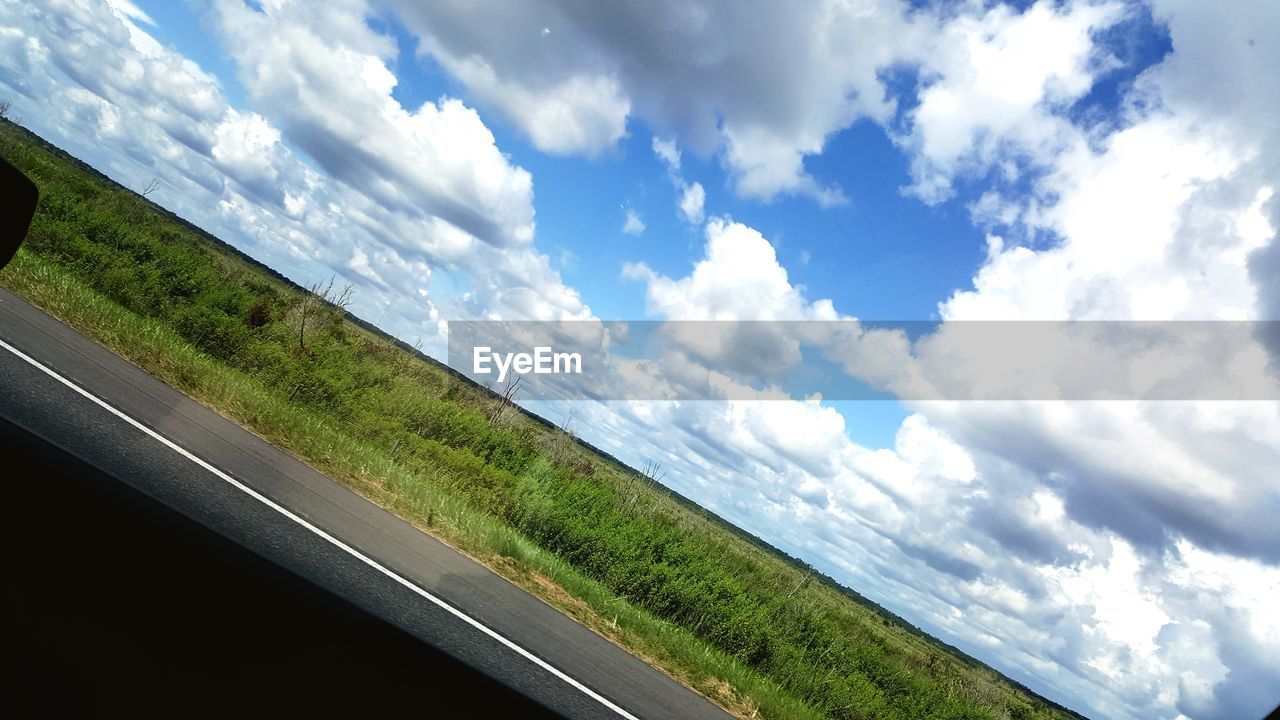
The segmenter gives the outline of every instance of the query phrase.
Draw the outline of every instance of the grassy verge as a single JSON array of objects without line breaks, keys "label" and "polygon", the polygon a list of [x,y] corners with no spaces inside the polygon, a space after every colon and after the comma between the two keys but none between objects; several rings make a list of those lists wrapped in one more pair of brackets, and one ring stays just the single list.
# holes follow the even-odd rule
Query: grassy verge
[{"label": "grassy verge", "polygon": [[0,122],[0,152],[37,182],[43,195],[26,246],[0,276],[0,284],[56,315],[172,385],[464,552],[744,718],[1052,718],[1070,714],[916,630],[849,591],[664,491],[639,474],[456,377],[166,212],[102,177],[17,126]]}]

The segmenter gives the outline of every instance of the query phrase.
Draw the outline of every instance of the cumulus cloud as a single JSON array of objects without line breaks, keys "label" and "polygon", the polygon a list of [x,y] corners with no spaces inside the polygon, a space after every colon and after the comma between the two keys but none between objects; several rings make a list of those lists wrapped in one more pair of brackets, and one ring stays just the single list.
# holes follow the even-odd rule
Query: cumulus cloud
[{"label": "cumulus cloud", "polygon": [[923,53],[924,25],[913,21],[903,3],[885,0],[857,4],[819,3],[799,8],[767,5],[662,3],[593,7],[557,0],[542,0],[513,7],[486,2],[388,3],[422,41],[421,48],[464,84],[476,98],[499,109],[544,151],[597,153],[615,144],[625,132],[627,117],[638,117],[663,134],[673,135],[702,155],[719,152],[740,195],[768,200],[780,194],[807,194],[825,203],[838,202],[843,195],[808,175],[803,160],[822,151],[828,136],[863,117],[887,121],[896,109],[878,76],[880,70]]},{"label": "cumulus cloud", "polygon": [[457,58],[442,52],[439,56],[449,70],[467,85],[479,100],[500,110],[512,118],[517,118],[535,146],[548,153],[594,155],[616,144],[626,133],[626,123],[631,103],[622,93],[616,79],[607,75],[572,76],[550,86],[533,89],[522,84],[498,79],[489,63],[474,57]]},{"label": "cumulus cloud", "polygon": [[[1263,471],[1280,460],[1280,416],[1274,403],[1237,404],[921,403],[899,429],[894,447],[873,451],[854,442],[842,416],[820,402],[636,403],[588,417],[605,429],[591,438],[634,460],[661,457],[672,485],[792,552],[820,560],[820,566],[1035,686],[1055,697],[1076,698],[1076,707],[1105,716],[1218,716],[1248,708],[1255,715],[1276,698],[1266,688],[1252,688],[1238,707],[1234,699],[1247,681],[1272,680],[1262,668],[1280,636],[1240,634],[1242,626],[1270,627],[1280,621],[1266,600],[1235,597],[1231,617],[1215,610],[1223,595],[1186,596],[1185,558],[1217,557],[1231,567],[1219,581],[1223,589],[1253,573],[1274,573],[1276,537],[1263,529],[1276,509],[1277,486]],[[653,315],[678,318],[758,318],[766,307],[786,308],[779,317],[811,318],[815,305],[791,284],[757,232],[723,221],[711,221],[705,258],[684,278],[667,278],[635,265],[628,274],[645,282]],[[1242,645],[1211,650],[1185,639],[1201,629],[1211,634],[1234,633]],[[711,367],[726,368],[728,358],[690,353]],[[746,281],[717,273],[744,262]],[[772,303],[750,304],[753,297],[771,297]]]},{"label": "cumulus cloud", "polygon": [[[395,53],[395,42],[366,25],[370,8],[361,0],[319,6],[298,2],[272,3],[260,11],[239,2],[218,3],[211,12],[235,59],[255,110],[280,127],[285,139],[305,152],[354,199],[338,205],[361,227],[403,261],[387,271],[400,278],[413,263],[465,274],[471,292],[442,301],[446,316],[556,319],[589,317],[590,312],[574,289],[564,285],[546,256],[535,249],[531,174],[509,161],[475,110],[450,97],[424,103],[415,110],[404,109],[391,93],[398,81],[387,67]],[[267,34],[275,38],[271,44],[258,41]]]},{"label": "cumulus cloud", "polygon": [[[1245,80],[1252,68],[1274,60],[1274,50],[1250,50],[1249,38],[1280,32],[1280,15],[1254,8],[1209,17],[1190,5],[1156,3],[1156,10],[1169,25],[1175,53],[1145,75],[1135,90],[1126,125],[1097,143],[1077,129],[1062,134],[1068,141],[1048,155],[1052,165],[1030,196],[1013,202],[1004,222],[1016,236],[1047,233],[1056,240],[1048,248],[1000,242],[974,279],[974,288],[954,295],[939,307],[944,318],[1089,318],[1200,319],[1273,318],[1274,280],[1260,270],[1276,243],[1273,196],[1277,180],[1275,125],[1262,120],[1274,107],[1274,94]],[[1039,406],[935,406],[921,412],[978,455],[1025,469],[1061,495],[1066,518],[1129,549],[1130,596],[1146,597],[1154,609],[1118,607],[1114,621],[1097,605],[1098,634],[1122,643],[1129,652],[1095,650],[1085,666],[1128,694],[1134,708],[1149,703],[1151,714],[1214,717],[1263,715],[1277,701],[1275,677],[1257,675],[1277,648],[1276,615],[1268,604],[1233,600],[1231,613],[1217,612],[1218,598],[1200,605],[1169,586],[1166,580],[1187,557],[1219,552],[1237,572],[1232,582],[1247,584],[1250,576],[1269,577],[1277,562],[1275,536],[1257,532],[1280,507],[1280,487],[1253,469],[1275,463],[1277,407],[1272,403],[1192,404],[1054,404]],[[1200,633],[1241,639],[1240,623],[1252,624],[1248,651],[1221,646],[1209,652],[1188,639]],[[1153,681],[1176,700],[1174,709],[1148,693]],[[999,528],[996,533],[1031,540],[1017,528]],[[1032,555],[1049,549],[1026,543]]]},{"label": "cumulus cloud", "polygon": [[[1146,94],[1147,109],[1133,112],[1128,125],[1096,143],[1079,138],[1060,152],[1030,198],[1021,199],[1011,231],[1018,234],[1048,233],[1057,240],[1049,248],[1000,243],[974,278],[974,288],[957,293],[939,306],[946,319],[1237,319],[1257,317],[1270,288],[1255,282],[1251,261],[1274,243],[1275,228],[1266,217],[1274,186],[1280,179],[1270,156],[1275,131],[1251,114],[1221,115],[1187,99],[1185,72],[1202,73],[1203,66],[1189,68],[1177,53],[1149,72],[1135,92]],[[1258,508],[1276,509],[1275,486],[1249,469],[1271,462],[1275,408],[1269,405],[1107,406],[1083,403],[1032,412],[1022,408],[950,408],[933,416],[971,443],[1067,479],[1075,514],[1097,527],[1107,527],[1156,552],[1171,542],[1170,533],[1192,537],[1201,546],[1276,562],[1275,538],[1231,530],[1253,526]],[[1173,19],[1175,49],[1187,32],[1194,48],[1204,28],[1181,26]],[[1060,454],[1052,448],[1106,438],[1115,448],[1077,446]],[[1255,26],[1235,29],[1241,37],[1258,30],[1267,19],[1254,17]],[[1114,498],[1110,513],[1100,512],[1102,496]],[[1219,67],[1227,59],[1200,58]],[[1083,431],[1088,428],[1110,428],[1107,434]],[[1161,468],[1162,457],[1181,461]],[[987,434],[1003,426],[999,440]]]},{"label": "cumulus cloud", "polygon": [[808,301],[799,289],[790,283],[786,269],[779,263],[774,247],[755,229],[727,218],[714,218],[707,222],[705,256],[696,263],[688,277],[674,279],[659,275],[643,263],[628,263],[623,269],[624,277],[645,281],[647,310],[650,314],[667,319],[690,320],[731,320],[746,319],[769,320],[833,320],[838,318],[830,300]]},{"label": "cumulus cloud", "polygon": [[[412,111],[401,108],[389,94],[396,81],[385,66],[395,44],[364,24],[367,9],[361,1],[332,4],[271,3],[261,13],[240,3],[224,3],[212,8],[250,90],[251,107],[231,107],[215,78],[142,30],[146,21],[124,5],[82,1],[38,7],[5,7],[0,16],[5,68],[20,68],[22,73],[0,73],[0,80],[14,91],[15,108],[29,125],[126,184],[140,189],[154,177],[161,188],[152,198],[304,283],[337,272],[358,286],[355,311],[405,338],[436,337],[443,317],[587,317],[590,312],[533,245],[532,179],[527,172],[507,160],[473,109],[447,98]],[[443,273],[465,277],[472,294],[439,295],[429,290],[432,278]],[[270,49],[249,50],[247,33],[278,38]],[[437,338],[427,349],[444,347]]]},{"label": "cumulus cloud", "polygon": [[[975,172],[1015,146],[1027,159],[1044,160],[1063,140],[1060,133],[1071,125],[1061,116],[1115,61],[1095,48],[1094,37],[1129,13],[1119,3],[1041,1],[1022,12],[976,2],[915,8],[897,0],[875,0],[854,4],[832,1],[782,9],[731,3],[693,4],[674,2],[592,9],[567,0],[543,0],[495,10],[488,2],[389,3],[422,40],[421,47],[483,102],[500,110],[546,152],[596,154],[618,143],[631,116],[702,154],[718,154],[738,195],[767,201],[781,194],[804,194],[827,206],[846,202],[841,189],[819,181],[805,169],[806,158],[821,154],[831,136],[862,119],[882,124],[914,155],[912,192],[932,203],[948,197],[954,178]],[[915,84],[892,84],[887,78],[901,70],[919,78]]]},{"label": "cumulus cloud", "polygon": [[[1079,698],[1086,711],[1117,717],[1238,717],[1264,714],[1279,699],[1271,659],[1280,650],[1279,617],[1263,594],[1273,592],[1280,537],[1264,529],[1280,508],[1280,487],[1263,469],[1280,463],[1280,411],[1271,403],[918,403],[891,449],[859,448],[829,413],[820,403],[796,403],[759,414],[745,403],[734,412],[697,407],[672,408],[661,443],[679,487],[749,527],[768,528],[770,540],[824,560],[834,573],[875,596],[893,598],[913,616],[1052,695]],[[1274,244],[1275,130],[1264,118],[1271,104],[1257,87],[1187,80],[1182,74],[1233,66],[1248,37],[1280,33],[1274,13],[1197,26],[1195,9],[1157,6],[1171,26],[1176,50],[1185,34],[1199,61],[1191,67],[1175,53],[1139,81],[1120,127],[1100,137],[1059,117],[1041,117],[1054,141],[1040,144],[1012,124],[994,131],[1014,141],[986,144],[993,128],[984,121],[959,126],[951,155],[925,143],[931,132],[927,112],[912,146],[923,167],[942,167],[941,177],[984,172],[1031,153],[1042,166],[1029,195],[986,197],[986,222],[1000,228],[970,289],[957,292],[938,306],[943,319],[1239,319],[1270,315],[1275,291],[1264,271]],[[759,233],[724,220],[709,222],[706,254],[685,278],[666,278],[641,265],[628,266],[628,276],[645,282],[649,312],[669,318],[803,318],[814,305],[791,283]],[[1066,9],[1016,21],[1077,24],[1080,39],[1109,17],[1102,8]],[[677,448],[728,465],[723,485],[693,478],[717,472],[698,462],[681,464]],[[1213,58],[1202,39],[1218,31],[1241,40]],[[1046,73],[1029,104],[1031,116],[1045,112]],[[1083,80],[1056,90],[1069,100],[1084,88]],[[1068,69],[1084,67],[1095,54],[1082,50]],[[984,21],[1013,22],[1016,17],[998,9]],[[798,443],[789,428],[802,428],[810,443]],[[1254,588],[1249,598],[1230,587]]]},{"label": "cumulus cloud", "polygon": [[[1239,319],[1276,317],[1274,263],[1276,240],[1275,188],[1280,179],[1275,126],[1263,119],[1275,111],[1274,93],[1246,79],[1276,58],[1274,48],[1259,48],[1250,39],[1280,33],[1280,13],[1253,7],[1211,14],[1184,3],[1154,3],[1155,13],[1168,24],[1175,51],[1136,83],[1121,127],[1100,139],[1074,127],[1063,130],[1030,197],[1018,197],[999,207],[994,224],[1005,226],[1015,241],[996,240],[971,289],[957,293],[939,306],[945,318]],[[1257,577],[1273,578],[1279,544],[1264,528],[1280,507],[1280,486],[1256,469],[1277,463],[1277,408],[1274,403],[1054,404],[1039,405],[937,405],[920,411],[987,462],[1021,468],[1060,495],[1065,516],[1087,534],[1102,533],[1125,552],[1126,582],[1111,585],[1108,576],[1073,575],[1067,587],[1123,587],[1135,606],[1099,604],[1090,592],[1098,636],[1114,643],[1112,651],[1088,642],[1073,652],[1091,675],[1115,686],[1129,705],[1160,716],[1241,717],[1265,714],[1279,699],[1271,658],[1280,648],[1271,604],[1225,597],[1212,590],[1198,600],[1189,599],[1184,564],[1197,561],[1233,567],[1231,584],[1252,585]],[[1028,558],[1070,551],[1069,536],[1059,536],[1056,550],[1044,544],[1052,535],[997,521],[993,535]],[[1038,236],[1054,238],[1047,246],[1017,241]]]},{"label": "cumulus cloud", "polygon": [[[327,11],[343,15],[324,24],[317,22],[317,10],[304,3],[278,3],[261,12],[234,1],[215,4],[215,16],[240,68],[240,76],[257,107],[285,129],[290,139],[305,150],[332,176],[387,207],[436,216],[485,242],[500,247],[526,245],[533,239],[532,179],[528,172],[510,164],[475,111],[452,99],[424,103],[415,111],[406,110],[390,94],[398,81],[386,65],[394,46],[364,25],[363,3],[340,3]],[[260,42],[268,33],[274,41]]]},{"label": "cumulus cloud", "polygon": [[1052,159],[1063,144],[1075,138],[1074,128],[1061,112],[1091,89],[1095,77],[1108,66],[1108,58],[1095,47],[1093,36],[1122,18],[1122,7],[1115,3],[1070,2],[1058,6],[1042,1],[1021,12],[999,3],[981,14],[962,13],[941,25],[921,69],[923,86],[908,117],[909,131],[901,141],[913,150],[913,193],[933,204],[950,195],[952,179],[967,172],[985,172],[998,159],[1022,156],[1040,164]]},{"label": "cumulus cloud", "polygon": [[279,154],[282,150],[280,132],[260,115],[229,109],[224,118],[213,131],[214,143],[210,150],[210,157],[225,174],[238,182],[249,192],[262,201],[278,205],[283,205],[285,194],[277,168],[282,164]]}]

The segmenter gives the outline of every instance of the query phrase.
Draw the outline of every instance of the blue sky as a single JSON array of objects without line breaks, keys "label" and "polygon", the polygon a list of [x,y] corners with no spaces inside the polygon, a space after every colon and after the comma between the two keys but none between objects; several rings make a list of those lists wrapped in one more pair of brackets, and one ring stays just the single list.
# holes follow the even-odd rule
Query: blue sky
[{"label": "blue sky", "polygon": [[[931,207],[902,192],[911,182],[909,158],[880,125],[865,119],[833,134],[821,155],[807,159],[806,170],[824,183],[842,188],[849,201],[832,207],[817,207],[809,197],[783,196],[764,203],[734,195],[724,168],[713,156],[684,155],[681,170],[687,182],[699,182],[707,191],[707,213],[730,216],[760,231],[776,250],[793,281],[814,297],[830,298],[842,311],[867,320],[936,319],[938,303],[966,286],[987,255],[984,233],[971,222],[967,208],[984,186],[972,181],[946,202]],[[598,158],[562,157],[541,152],[499,114],[485,117],[501,148],[534,176],[540,244],[567,283],[578,289],[599,318],[630,319],[646,317],[643,286],[618,278],[624,262],[643,261],[658,272],[673,276],[684,274],[701,253],[702,228],[681,221],[675,210],[681,192],[668,180],[666,166],[652,151],[653,131],[642,122],[630,122],[627,136]],[[142,0],[136,4],[156,22],[152,34],[214,74],[232,104],[244,102],[245,94],[207,16],[197,4]],[[1071,110],[1083,116],[1116,107],[1121,90],[1167,50],[1167,33],[1144,12],[1109,30],[1123,64],[1104,75]],[[446,96],[467,96],[466,86],[453,80],[431,57],[418,52],[418,41],[393,15],[370,18],[370,26],[394,39],[398,51],[393,70],[398,82],[393,95],[403,106],[412,107]],[[856,431],[859,442],[874,447],[889,447],[906,411],[894,403],[874,402],[831,402]],[[898,115],[910,110],[914,69],[897,70],[897,89],[905,97]],[[622,232],[627,210],[635,211],[646,227],[638,238]]]},{"label": "blue sky", "polygon": [[[845,189],[849,202],[823,209],[805,197],[784,197],[765,203],[738,198],[727,186],[726,173],[714,157],[684,156],[684,178],[706,187],[708,212],[731,216],[761,230],[777,250],[794,283],[864,319],[907,320],[937,317],[937,304],[956,289],[965,287],[985,257],[983,233],[970,222],[965,205],[974,198],[964,195],[932,208],[900,191],[911,182],[907,158],[878,125],[865,120],[835,134],[824,153],[806,164],[811,174]],[[564,279],[579,290],[598,316],[607,319],[645,318],[644,288],[618,278],[625,262],[643,261],[661,273],[685,274],[704,242],[700,228],[681,221],[676,212],[679,192],[668,179],[665,165],[652,151],[653,132],[641,122],[631,123],[628,136],[600,158],[560,157],[541,153],[499,115],[488,123],[503,151],[534,175],[540,240]],[[246,95],[206,16],[196,4],[143,0],[136,4],[156,22],[152,34],[213,73],[233,105]],[[448,95],[466,97],[466,90],[429,57],[417,53],[417,41],[394,17],[373,18],[371,25],[394,39],[397,45],[395,98],[408,108]],[[858,430],[858,439],[869,446],[888,447],[906,412],[894,402],[839,402],[831,404]],[[1143,55],[1108,78],[1115,83],[1135,77],[1152,59]],[[627,209],[637,212],[646,226],[641,237],[622,232]],[[1158,27],[1146,24],[1137,30],[1156,39],[1163,35]]]},{"label": "blue sky", "polygon": [[[335,274],[356,286],[356,313],[440,355],[445,320],[487,317],[514,319],[985,320],[1280,318],[1280,247],[1274,242],[1277,219],[1280,14],[1267,4],[1240,2],[1229,10],[1185,0],[937,3],[867,0],[857,13],[834,1],[798,5],[663,1],[582,11],[564,1],[495,2],[152,0],[71,0],[0,6],[0,90],[24,124],[132,188],[161,182],[154,199],[302,283]],[[1273,403],[864,403],[729,401],[578,406],[577,432],[633,463],[660,460],[672,487],[1055,700],[1101,717],[1232,718],[1260,714],[1280,699],[1280,532],[1266,531],[1280,505],[1280,408]]]},{"label": "blue sky", "polygon": [[[906,320],[937,318],[937,305],[957,289],[967,288],[987,252],[982,231],[971,222],[967,208],[985,186],[979,182],[966,183],[952,199],[931,208],[901,191],[911,183],[909,158],[876,123],[864,119],[834,133],[821,155],[808,159],[805,169],[824,182],[843,188],[849,202],[821,209],[805,197],[783,197],[764,203],[741,199],[729,190],[725,171],[714,157],[685,156],[683,173],[706,188],[708,212],[728,215],[759,229],[773,245],[796,283],[863,319]],[[600,318],[644,317],[643,288],[620,283],[602,269],[641,259],[657,270],[672,275],[686,271],[703,243],[699,229],[681,223],[674,210],[679,194],[667,180],[665,167],[651,150],[653,132],[643,121],[628,124],[628,136],[600,158],[558,157],[540,152],[500,114],[485,116],[500,148],[535,176],[539,235],[564,276],[581,290]],[[1076,117],[1105,121],[1134,79],[1168,52],[1168,33],[1144,10],[1100,34],[1121,64],[1100,75],[1088,94],[1070,107]],[[242,104],[246,95],[208,19],[196,4],[140,0],[137,5],[156,22],[152,33],[215,75],[231,103]],[[452,80],[433,58],[417,53],[418,42],[394,17],[382,15],[369,23],[397,43],[395,98],[408,108],[444,96],[467,96],[465,85]],[[646,225],[646,236],[631,240],[621,232],[626,207],[636,210]],[[910,87],[915,73],[902,72],[902,113],[911,107]]]},{"label": "blue sky", "polygon": [[[921,319],[937,317],[937,304],[956,289],[965,288],[985,256],[983,233],[970,222],[965,205],[973,200],[971,191],[933,208],[899,191],[910,183],[909,160],[877,124],[865,120],[834,134],[822,156],[811,158],[806,167],[817,178],[845,189],[849,202],[823,209],[804,197],[783,197],[764,203],[738,198],[729,189],[726,173],[714,157],[684,156],[684,176],[706,187],[708,213],[727,215],[759,229],[774,244],[795,283],[865,319]],[[643,287],[618,282],[618,275],[601,271],[639,260],[666,274],[686,273],[704,243],[700,229],[681,222],[675,211],[678,194],[666,177],[666,168],[651,150],[652,130],[643,122],[629,123],[627,137],[598,158],[562,157],[542,153],[500,115],[485,117],[503,151],[534,175],[539,238],[565,278],[581,291],[599,317],[621,319],[645,317]],[[153,34],[214,74],[233,105],[246,96],[205,15],[194,4],[142,0],[136,4],[156,22]],[[453,80],[430,57],[416,54],[417,41],[394,17],[381,17],[370,23],[397,41],[395,98],[409,108],[445,95],[467,97],[465,86]],[[636,210],[647,227],[643,236],[632,238],[621,232],[626,207]],[[1115,84],[1130,80],[1152,60],[1144,55],[1107,79]],[[1156,39],[1164,34],[1148,22],[1135,31]]]}]

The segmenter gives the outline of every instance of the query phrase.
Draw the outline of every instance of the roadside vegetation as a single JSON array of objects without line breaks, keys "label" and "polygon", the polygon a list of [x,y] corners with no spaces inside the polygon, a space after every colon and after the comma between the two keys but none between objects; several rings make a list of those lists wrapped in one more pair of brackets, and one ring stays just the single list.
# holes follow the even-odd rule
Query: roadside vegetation
[{"label": "roadside vegetation", "polygon": [[523,412],[509,395],[480,388],[343,312],[351,293],[328,282],[301,288],[9,122],[0,120],[0,152],[36,182],[42,196],[27,243],[0,277],[0,285],[30,300],[159,377],[468,554],[745,718],[1052,718],[1073,716],[809,569],[667,491],[653,481],[660,468],[631,469],[579,442],[569,432]]}]

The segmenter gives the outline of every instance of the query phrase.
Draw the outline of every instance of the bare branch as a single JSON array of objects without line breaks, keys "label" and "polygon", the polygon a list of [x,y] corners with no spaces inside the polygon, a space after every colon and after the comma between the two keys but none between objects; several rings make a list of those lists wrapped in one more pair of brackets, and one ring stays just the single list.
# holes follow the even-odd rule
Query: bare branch
[{"label": "bare branch", "polygon": [[299,352],[306,352],[305,335],[308,322],[318,309],[321,303],[326,301],[332,289],[335,278],[331,277],[326,283],[316,281],[306,288],[297,309]]},{"label": "bare branch", "polygon": [[348,283],[344,285],[340,292],[331,298],[325,297],[331,304],[340,309],[344,310],[352,303],[354,295],[354,286]]},{"label": "bare branch", "polygon": [[624,474],[621,491],[623,511],[627,513],[637,511],[639,502],[644,495],[649,483],[659,483],[666,474],[657,461],[649,459],[640,471]]},{"label": "bare branch", "polygon": [[662,469],[660,464],[656,461],[651,459],[647,461],[642,473],[643,476],[656,483],[660,482],[665,476],[666,472]]},{"label": "bare branch", "polygon": [[499,399],[497,404],[491,411],[488,419],[491,424],[497,424],[514,404],[520,392],[523,381],[523,376],[517,375],[513,380],[507,383],[503,390],[499,395]]},{"label": "bare branch", "polygon": [[578,414],[578,410],[575,408],[569,410],[560,426],[560,430],[567,435],[574,436],[572,425]]},{"label": "bare branch", "polygon": [[159,182],[157,178],[153,177],[147,186],[142,191],[140,194],[145,198],[147,198],[159,188]]},{"label": "bare branch", "polygon": [[309,288],[307,292],[304,293],[297,310],[298,324],[299,351],[306,352],[305,335],[307,322],[314,309],[317,298],[313,288]]}]

